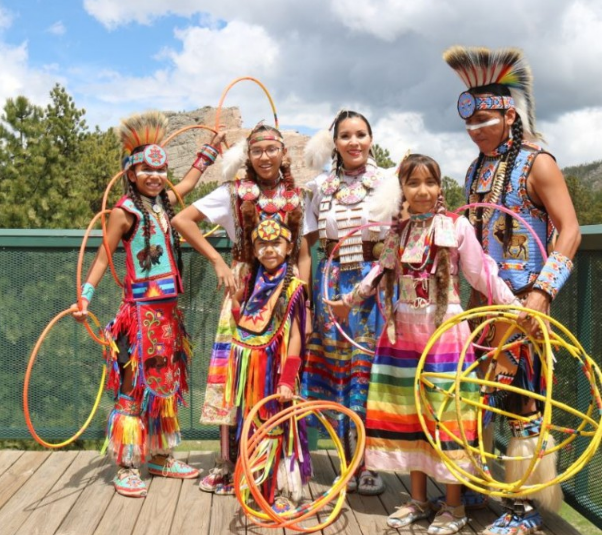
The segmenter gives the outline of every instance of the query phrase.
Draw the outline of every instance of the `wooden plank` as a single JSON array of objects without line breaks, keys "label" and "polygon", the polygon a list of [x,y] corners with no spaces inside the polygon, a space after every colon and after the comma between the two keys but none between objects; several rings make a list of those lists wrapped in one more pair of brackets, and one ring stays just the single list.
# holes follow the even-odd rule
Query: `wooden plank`
[{"label": "wooden plank", "polygon": [[244,534],[246,531],[246,520],[244,515],[241,510],[237,500],[235,496],[223,496],[212,494],[211,516],[211,520],[208,533],[211,535],[236,534]]},{"label": "wooden plank", "polygon": [[[331,487],[336,475],[335,469],[326,451],[312,452],[312,461],[314,469],[314,477],[309,484],[312,496],[316,496]],[[343,507],[337,519],[325,529],[323,531],[324,535],[334,535],[342,533],[353,535],[362,535],[362,532],[353,512],[346,503]],[[331,510],[334,504],[333,502],[318,514],[320,521],[323,521]]]},{"label": "wooden plank", "polygon": [[97,454],[89,462],[86,474],[86,485],[73,506],[56,531],[56,535],[92,535],[104,515],[108,505],[115,493],[114,488],[111,481],[115,473],[115,468],[108,455],[101,455],[97,452],[93,452]]},{"label": "wooden plank", "polygon": [[18,535],[51,535],[55,533],[58,527],[69,512],[83,490],[90,480],[90,465],[98,459],[98,453],[94,451],[72,452],[77,455],[74,460],[62,474],[48,494],[37,504],[27,519],[20,527],[17,532]]},{"label": "wooden plank", "polygon": [[31,451],[23,454],[4,472],[0,478],[0,510],[12,497],[47,459],[50,454],[48,451]]},{"label": "wooden plank", "polygon": [[[388,513],[385,505],[378,496],[365,496],[356,492],[347,495],[347,501],[351,508],[362,533],[370,534],[377,533],[388,528],[386,524]],[[334,466],[338,467],[339,463],[338,457],[333,449],[328,452],[334,471]],[[386,488],[384,495],[396,492],[387,486],[394,478],[390,477],[388,478],[383,478]]]},{"label": "wooden plank", "polygon": [[[145,499],[139,516],[132,535],[162,535],[170,532],[183,480],[172,478],[154,476],[152,479],[152,493],[150,488],[148,494]],[[188,452],[179,452],[174,455],[176,458],[185,462],[188,460]]]},{"label": "wooden plank", "polygon": [[[76,451],[56,452],[50,455],[46,454],[45,462],[40,466],[12,496],[0,511],[0,523],[3,535],[13,535],[40,504],[45,497],[78,455]],[[19,460],[29,457],[27,453],[47,453],[45,452],[26,452]],[[31,467],[27,466],[26,471],[32,471]],[[16,467],[20,463],[18,462],[12,466]]]},{"label": "wooden plank", "polygon": [[0,450],[0,476],[6,472],[10,468],[13,463],[17,461],[19,457],[23,454],[23,451],[15,450]]},{"label": "wooden plank", "polygon": [[[212,494],[202,491],[198,488],[199,480],[184,480],[182,486],[171,529],[172,535],[208,535],[212,513],[211,509],[212,499]],[[190,453],[189,461],[192,466],[202,469],[200,477],[204,477],[207,473],[214,465],[215,454],[210,452],[197,452]]]},{"label": "wooden plank", "polygon": [[[145,498],[137,498],[122,496],[113,490],[111,499],[99,524],[94,532],[95,535],[130,535],[134,528],[143,505]],[[152,478],[148,473],[144,467],[140,472],[140,476],[147,486],[148,492],[151,491]],[[109,481],[115,476],[117,468],[113,465],[111,465]]]}]

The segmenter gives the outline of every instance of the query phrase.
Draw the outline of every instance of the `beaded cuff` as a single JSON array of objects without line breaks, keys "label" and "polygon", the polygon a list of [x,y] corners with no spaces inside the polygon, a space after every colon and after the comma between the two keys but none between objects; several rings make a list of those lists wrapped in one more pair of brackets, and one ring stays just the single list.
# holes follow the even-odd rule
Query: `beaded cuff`
[{"label": "beaded cuff", "polygon": [[95,290],[95,286],[88,282],[87,282],[82,285],[81,291],[81,295],[82,299],[85,299],[90,303],[94,294]]},{"label": "beaded cuff", "polygon": [[547,293],[553,300],[568,278],[573,267],[573,263],[568,257],[557,251],[553,251],[548,258],[532,288],[541,290]]},{"label": "beaded cuff", "polygon": [[197,158],[191,166],[202,172],[209,166],[213,164],[218,156],[219,152],[216,148],[212,147],[211,145],[205,144],[197,154]]}]

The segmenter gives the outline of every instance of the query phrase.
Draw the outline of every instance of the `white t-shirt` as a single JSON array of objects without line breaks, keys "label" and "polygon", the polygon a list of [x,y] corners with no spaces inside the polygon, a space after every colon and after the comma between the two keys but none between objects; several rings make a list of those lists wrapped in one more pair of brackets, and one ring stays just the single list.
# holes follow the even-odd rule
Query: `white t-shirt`
[{"label": "white t-shirt", "polygon": [[203,214],[210,223],[221,226],[225,229],[230,240],[234,242],[236,238],[235,231],[234,215],[232,212],[232,205],[230,191],[230,184],[223,184],[202,198],[194,202],[193,206]]}]

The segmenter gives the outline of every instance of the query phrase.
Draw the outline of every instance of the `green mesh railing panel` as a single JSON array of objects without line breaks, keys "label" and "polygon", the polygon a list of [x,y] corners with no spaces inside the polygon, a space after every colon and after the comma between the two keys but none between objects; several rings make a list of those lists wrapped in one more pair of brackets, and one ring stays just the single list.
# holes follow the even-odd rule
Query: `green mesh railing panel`
[{"label": "green mesh railing panel", "polygon": [[[75,270],[82,233],[78,231],[0,231],[0,348],[3,367],[0,377],[0,439],[29,439],[30,435],[24,421],[22,405],[23,379],[29,356],[36,340],[51,318],[75,302]],[[101,347],[94,343],[80,325],[67,316],[57,324],[43,344],[31,377],[29,402],[34,424],[41,437],[51,442],[59,442],[74,434],[86,419],[94,401],[100,380],[103,360]],[[210,354],[216,329],[223,293],[216,290],[216,279],[212,266],[186,246],[184,252],[186,293],[180,298],[188,330],[195,348],[191,371],[188,407],[180,408],[180,423],[184,439],[216,439],[218,434],[216,426],[202,426],[199,421]],[[584,227],[584,240],[576,259],[573,275],[553,305],[552,315],[572,331],[597,363],[601,365],[602,322],[602,227]],[[602,527],[602,487],[596,479],[602,472],[602,455],[598,452],[585,468],[563,485],[566,501],[597,525]],[[564,352],[558,351],[553,398],[584,411],[589,398],[589,384],[579,378],[575,361]],[[108,271],[94,296],[91,308],[103,326],[113,317],[120,300],[120,291]],[[105,422],[112,405],[112,397],[104,392],[98,412],[82,439],[103,439]],[[559,453],[559,470],[563,471],[576,459],[587,443],[587,438],[580,438]],[[554,411],[553,422],[575,428],[579,424],[573,417]],[[229,242],[223,238],[211,238],[212,244],[229,260]],[[86,258],[86,271],[101,241],[97,235],[90,242]],[[506,426],[498,423],[496,441],[503,447],[508,441]],[[119,267],[123,261],[123,252],[117,251],[114,263]]]},{"label": "green mesh railing panel", "polygon": [[[22,402],[24,376],[30,354],[37,339],[52,318],[75,302],[75,272],[81,239],[70,230],[67,239],[60,239],[57,232],[46,235],[41,231],[34,235],[13,231],[9,237],[0,236],[0,344],[3,368],[0,378],[0,439],[31,439],[24,420]],[[84,423],[94,403],[100,382],[103,362],[102,348],[90,338],[83,326],[67,316],[51,328],[40,349],[31,376],[29,392],[29,404],[33,423],[39,435],[48,442],[59,442],[74,434]],[[191,364],[190,393],[186,398],[188,406],[180,408],[180,424],[185,439],[215,439],[218,435],[216,426],[202,426],[199,421],[211,348],[216,330],[223,293],[215,289],[217,283],[213,267],[188,247],[183,251],[186,292],[180,299],[180,305],[184,312],[187,329],[194,346],[194,358]],[[119,305],[121,291],[107,271],[95,294],[90,309],[98,318],[103,327],[111,320]],[[103,439],[105,422],[112,406],[112,396],[105,392],[96,415],[82,438],[87,439]],[[229,243],[225,238],[212,239],[213,245],[230,261]],[[85,262],[84,275],[93,258],[100,239],[91,239]],[[114,261],[122,278],[123,251],[117,251]]]}]

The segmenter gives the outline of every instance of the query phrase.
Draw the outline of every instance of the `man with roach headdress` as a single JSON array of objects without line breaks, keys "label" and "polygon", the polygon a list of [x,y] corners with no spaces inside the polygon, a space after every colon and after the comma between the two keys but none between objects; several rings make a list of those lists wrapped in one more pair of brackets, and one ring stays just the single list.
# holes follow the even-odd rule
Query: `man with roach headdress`
[{"label": "man with roach headdress", "polygon": [[[479,155],[468,169],[465,186],[469,202],[498,204],[512,210],[529,223],[541,241],[548,245],[549,255],[545,261],[534,237],[512,217],[493,208],[470,208],[468,215],[486,252],[496,260],[500,275],[527,308],[549,314],[550,304],[569,276],[573,265],[572,261],[580,242],[579,225],[566,183],[554,158],[537,143],[543,138],[536,132],[531,70],[522,52],[514,48],[495,50],[454,46],[443,54],[444,59],[468,87],[459,97],[457,107],[469,135],[479,149]],[[524,473],[522,463],[529,463],[537,443],[542,424],[541,405],[532,398],[499,390],[485,393],[487,403],[519,416],[520,420],[508,419],[511,435],[507,456],[527,460],[506,462],[506,479],[513,482]],[[494,372],[494,380],[532,392],[544,393],[546,388],[539,359],[529,344],[520,344],[502,353]],[[544,523],[532,499],[504,499],[506,512],[483,533],[493,535],[525,535],[535,532]],[[534,484],[552,480],[556,475],[555,455],[545,455],[526,484]],[[553,510],[560,508],[562,493],[557,484],[531,495],[542,508]],[[495,347],[507,329],[506,325],[494,324],[484,345]],[[518,319],[523,328],[537,336],[539,328],[536,320],[523,312]],[[472,305],[484,304],[483,296],[472,293]],[[522,335],[517,332],[512,334],[508,342]],[[546,448],[554,448],[553,440]]]}]

